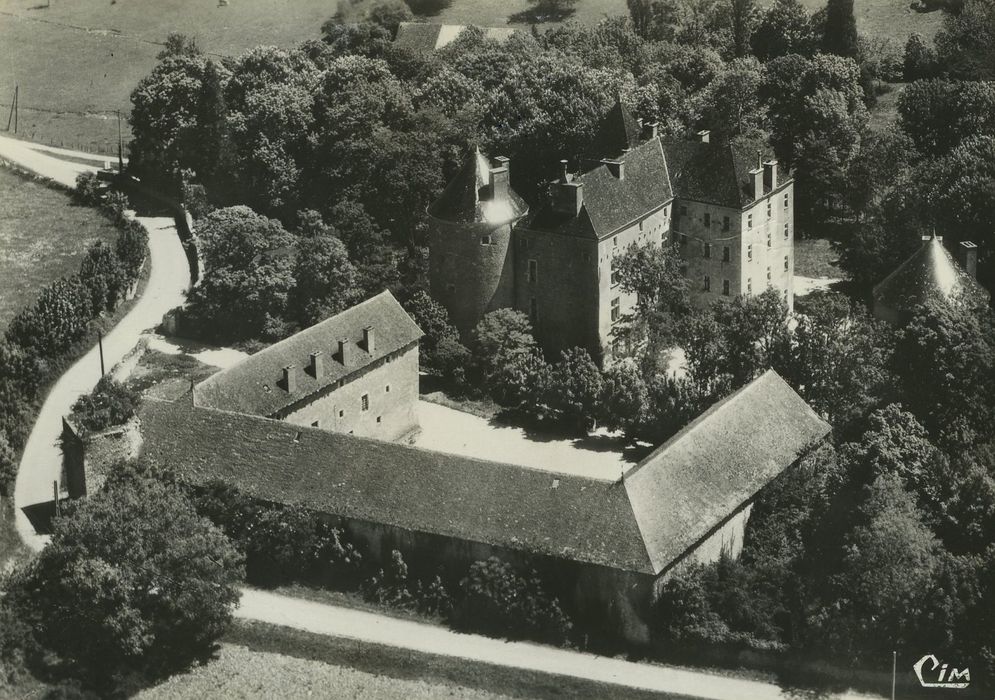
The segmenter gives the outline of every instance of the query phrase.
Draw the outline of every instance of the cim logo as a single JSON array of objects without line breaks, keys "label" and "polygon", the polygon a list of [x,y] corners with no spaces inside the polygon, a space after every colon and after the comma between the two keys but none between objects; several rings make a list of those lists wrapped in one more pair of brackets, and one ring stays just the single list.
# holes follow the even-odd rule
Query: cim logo
[{"label": "cim logo", "polygon": [[961,689],[968,688],[970,681],[970,672],[968,668],[958,669],[940,661],[934,654],[927,654],[918,661],[913,667],[916,675],[922,687],[927,688]]}]

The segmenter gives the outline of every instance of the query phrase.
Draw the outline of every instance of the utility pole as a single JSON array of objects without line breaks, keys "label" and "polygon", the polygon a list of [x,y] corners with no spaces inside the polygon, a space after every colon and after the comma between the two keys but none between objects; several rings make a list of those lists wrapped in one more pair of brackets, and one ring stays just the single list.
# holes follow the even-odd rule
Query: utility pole
[{"label": "utility pole", "polygon": [[103,350],[102,341],[102,333],[98,331],[98,344],[100,360],[101,372],[101,379],[105,374],[105,367]]},{"label": "utility pole", "polygon": [[893,651],[893,668],[892,679],[891,696],[891,700],[895,700],[896,688],[897,657],[897,651]]},{"label": "utility pole", "polygon": [[118,149],[119,173],[123,173],[124,169],[123,162],[123,146],[120,109],[116,110],[117,116],[118,142]]},{"label": "utility pole", "polygon": [[19,104],[19,85],[15,85],[14,108],[14,133],[17,134],[18,130]]},{"label": "utility pole", "polygon": [[55,517],[58,518],[60,514],[59,493],[59,485],[57,480],[53,480],[53,497],[55,509]]}]

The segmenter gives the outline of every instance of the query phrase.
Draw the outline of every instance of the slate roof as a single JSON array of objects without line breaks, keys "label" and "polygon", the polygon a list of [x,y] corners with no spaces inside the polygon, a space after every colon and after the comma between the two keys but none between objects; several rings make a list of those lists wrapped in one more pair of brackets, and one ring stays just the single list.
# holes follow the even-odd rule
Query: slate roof
[{"label": "slate roof", "polygon": [[876,302],[897,310],[908,311],[930,299],[945,300],[961,296],[970,303],[975,302],[981,306],[987,305],[990,295],[955,259],[942,243],[942,239],[934,236],[924,241],[921,247],[873,289],[873,296]]},{"label": "slate roof", "polygon": [[474,149],[466,158],[462,167],[449,183],[441,195],[429,208],[429,213],[436,218],[459,223],[477,223],[486,222],[495,224],[506,223],[520,219],[528,213],[528,204],[508,184],[508,197],[502,200],[492,197],[491,180],[491,163],[478,149]]},{"label": "slate roof", "polygon": [[[414,342],[422,336],[422,332],[389,291],[384,292],[262,350],[231,367],[213,375],[196,386],[194,392],[196,405],[257,415],[268,416],[360,370],[367,365]],[[309,365],[309,354],[320,350],[323,355],[324,374],[319,380],[305,370]],[[283,384],[283,367],[296,366],[296,391],[290,395]],[[344,366],[338,353],[339,339],[348,339],[353,359],[349,367]],[[363,330],[366,326],[374,329],[374,354],[368,353],[362,344]]]},{"label": "slate roof", "polygon": [[528,224],[528,228],[582,236],[604,238],[666,204],[673,199],[667,162],[659,139],[653,139],[616,158],[624,164],[624,178],[620,179],[614,176],[607,165],[601,164],[577,177],[575,181],[583,183],[583,208],[577,216],[563,215],[551,209],[548,203]]},{"label": "slate roof", "polygon": [[[729,141],[721,140],[704,143],[697,141],[683,141],[667,143],[665,149],[675,197],[738,209],[753,203],[751,170],[758,166],[758,150],[764,159],[772,157],[761,140],[739,138]],[[779,174],[778,187],[789,179],[786,172]]]},{"label": "slate roof", "polygon": [[[446,25],[435,23],[413,22],[401,22],[394,40],[396,45],[418,51],[430,51],[441,48],[455,40],[467,27],[463,25]],[[487,27],[482,29],[485,39],[499,41],[505,41],[517,31],[512,28],[503,28]]]},{"label": "slate roof", "polygon": [[276,503],[298,504],[339,516],[625,570],[653,573],[625,492],[621,484],[464,457],[290,424],[281,421],[197,407],[184,402],[169,403],[146,399],[139,412],[144,454],[154,462],[174,469],[182,479],[197,485],[220,479],[237,485],[250,496]]},{"label": "slate roof", "polygon": [[710,533],[717,525],[751,499],[764,487],[829,432],[830,428],[778,374],[771,370],[716,404],[651,454],[624,477],[625,487],[655,572],[663,571]]},{"label": "slate roof", "polygon": [[614,105],[599,123],[595,138],[595,152],[593,156],[598,158],[607,157],[613,158],[622,154],[624,150],[636,148],[641,143],[641,127],[630,111],[618,99]]}]

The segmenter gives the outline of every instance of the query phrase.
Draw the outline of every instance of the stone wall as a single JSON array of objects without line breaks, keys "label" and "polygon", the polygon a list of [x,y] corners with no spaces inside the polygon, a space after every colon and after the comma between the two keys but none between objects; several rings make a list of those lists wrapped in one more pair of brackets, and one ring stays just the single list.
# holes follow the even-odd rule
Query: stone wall
[{"label": "stone wall", "polygon": [[[341,386],[334,385],[327,391],[297,403],[278,417],[291,423],[391,441],[411,437],[418,431],[419,370],[418,343],[414,342],[369,368],[345,379]],[[363,410],[363,396],[367,397],[367,409]]]}]

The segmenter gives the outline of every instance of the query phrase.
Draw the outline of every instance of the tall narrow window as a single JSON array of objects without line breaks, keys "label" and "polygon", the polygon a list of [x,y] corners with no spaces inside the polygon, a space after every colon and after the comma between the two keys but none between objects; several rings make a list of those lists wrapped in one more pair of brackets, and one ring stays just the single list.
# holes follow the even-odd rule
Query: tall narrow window
[{"label": "tall narrow window", "polygon": [[767,217],[768,219],[772,217],[772,205],[771,200],[768,199],[767,204]]},{"label": "tall narrow window", "polygon": [[783,208],[787,209],[789,206],[789,194],[785,192],[783,199]]},{"label": "tall narrow window", "polygon": [[728,246],[724,246],[723,249],[722,261],[725,262],[729,262],[730,260],[730,249]]},{"label": "tall narrow window", "polygon": [[616,297],[611,300],[611,318],[612,322],[617,322],[620,318],[620,298]]},{"label": "tall narrow window", "polygon": [[748,277],[747,282],[747,293],[748,295],[752,294],[752,279]]},{"label": "tall narrow window", "polygon": [[747,221],[748,229],[752,229],[752,225],[753,221],[752,213],[749,213]]},{"label": "tall narrow window", "polygon": [[724,217],[723,218],[723,231],[727,233],[730,229],[730,217],[726,216]]},{"label": "tall narrow window", "polygon": [[784,259],[784,270],[787,271],[789,270],[789,256],[785,256]]},{"label": "tall narrow window", "polygon": [[723,280],[723,287],[722,291],[723,295],[729,296],[730,294],[730,281],[728,280]]},{"label": "tall narrow window", "polygon": [[710,291],[710,277],[706,275],[703,280],[703,288],[705,292]]},{"label": "tall narrow window", "polygon": [[771,268],[769,265],[767,268],[767,279],[769,282],[772,278]]},{"label": "tall narrow window", "polygon": [[704,226],[708,229],[711,225],[711,218],[710,213],[706,212],[705,214],[704,212]]},{"label": "tall narrow window", "polygon": [[703,257],[707,259],[711,259],[711,246],[708,242],[703,245]]},{"label": "tall narrow window", "polygon": [[530,297],[530,304],[529,308],[530,316],[534,323],[537,316],[537,299],[534,297]]},{"label": "tall narrow window", "polygon": [[768,231],[767,234],[767,247],[769,248],[772,246],[771,235],[770,231]]},{"label": "tall narrow window", "polygon": [[748,244],[747,249],[747,259],[752,261],[753,257],[752,244]]},{"label": "tall narrow window", "polygon": [[789,238],[789,224],[786,222],[784,225],[783,234],[785,239]]},{"label": "tall narrow window", "polygon": [[361,411],[369,411],[369,395],[364,393],[361,397]]},{"label": "tall narrow window", "polygon": [[538,275],[537,269],[538,267],[537,260],[531,258],[528,262],[528,278],[530,283],[536,283]]}]

